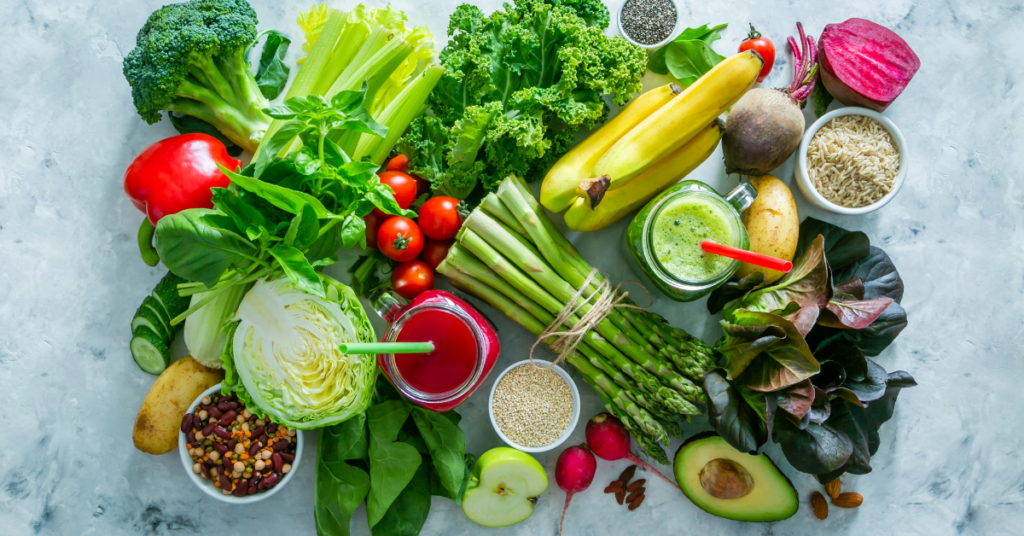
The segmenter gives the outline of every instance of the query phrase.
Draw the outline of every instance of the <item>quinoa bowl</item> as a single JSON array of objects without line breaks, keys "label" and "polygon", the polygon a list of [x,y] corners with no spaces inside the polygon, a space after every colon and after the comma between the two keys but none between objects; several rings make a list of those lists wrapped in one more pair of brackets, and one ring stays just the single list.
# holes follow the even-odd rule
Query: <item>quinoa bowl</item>
[{"label": "quinoa bowl", "polygon": [[[493,428],[501,439],[509,446],[527,453],[540,453],[552,450],[565,442],[572,433],[578,423],[580,412],[580,397],[577,387],[567,372],[562,368],[547,361],[537,359],[531,360],[527,359],[513,364],[507,368],[495,379],[490,392],[488,404],[488,412]],[[508,375],[514,371],[524,372],[519,367],[538,365],[539,369],[553,373],[554,377],[562,380],[568,392],[542,393],[534,393],[538,395],[552,395],[550,400],[562,402],[545,409],[544,400],[533,402],[524,399],[525,404],[518,408],[510,408],[520,395],[525,396],[538,389],[552,391],[547,387],[552,387],[561,392],[561,386],[555,381],[538,387],[538,382],[531,378],[516,378],[517,374]],[[502,424],[517,417],[516,409],[533,419],[544,415],[545,426],[541,426],[536,423],[529,423],[525,428],[541,435],[537,437],[541,444],[519,436],[511,430],[503,430]],[[571,402],[571,408],[563,407]]]},{"label": "quinoa bowl", "polygon": [[[812,204],[830,212],[845,215],[858,215],[872,212],[884,206],[894,198],[904,184],[908,168],[908,156],[906,142],[900,131],[892,121],[875,111],[859,107],[845,107],[827,113],[813,123],[804,134],[798,150],[794,168],[798,186],[803,194]],[[857,116],[875,120],[888,133],[892,144],[898,152],[898,166],[886,193],[868,205],[854,207],[844,206],[828,199],[816,187],[808,155],[815,136],[834,119],[848,116]]]},{"label": "quinoa bowl", "polygon": [[[195,470],[198,464],[189,439],[196,437],[185,432],[186,422],[193,422],[189,417],[203,412],[202,407],[210,405],[207,398],[220,396],[222,385],[218,383],[201,394],[189,407],[179,435],[179,455],[186,473],[195,485],[206,494],[218,500],[232,504],[247,504],[257,502],[273,495],[290,482],[301,461],[304,440],[302,430],[289,430],[277,426],[268,441],[272,443],[278,434],[282,437],[280,442],[285,448],[257,448],[252,456],[242,445],[247,459],[231,462],[230,458],[225,460],[221,455],[230,455],[233,451],[211,435],[211,439],[224,446],[217,449],[210,447],[204,449],[215,463],[212,468],[207,464],[206,470]],[[258,486],[257,491],[249,492],[248,483],[252,477],[242,478],[231,478],[231,473],[218,475],[217,467],[224,467],[224,461],[231,463],[240,463],[247,468],[243,472],[263,472],[277,477],[268,487]],[[253,426],[255,431],[277,425],[267,422],[260,426],[261,419],[247,419],[245,407],[229,408],[243,411],[238,416],[246,419],[238,423],[238,428]],[[226,478],[232,482],[232,493],[223,493],[222,488],[214,484],[214,479]],[[245,488],[240,494],[241,480],[246,480]],[[233,424],[228,424],[228,431],[234,428]],[[252,471],[261,464],[260,470]]]}]

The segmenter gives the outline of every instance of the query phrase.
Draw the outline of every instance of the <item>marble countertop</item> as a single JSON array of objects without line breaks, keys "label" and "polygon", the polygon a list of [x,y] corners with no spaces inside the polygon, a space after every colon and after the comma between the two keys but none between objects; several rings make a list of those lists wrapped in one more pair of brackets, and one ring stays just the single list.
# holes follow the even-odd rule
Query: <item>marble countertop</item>
[{"label": "marble countertop", "polygon": [[[725,0],[718,2],[680,2],[684,25],[730,22],[716,48],[724,52],[738,45],[750,20],[781,48],[767,86],[788,85],[792,66],[781,45],[800,19],[815,37],[825,24],[863,16],[897,31],[919,54],[923,67],[904,93],[886,112],[906,136],[911,162],[905,187],[891,204],[865,217],[840,217],[812,208],[794,187],[800,213],[864,231],[890,254],[905,281],[909,327],[877,360],[888,370],[909,370],[920,386],[902,393],[894,418],[883,427],[873,474],[844,477],[844,488],[864,494],[865,504],[854,511],[834,511],[824,523],[813,518],[807,500],[817,483],[789,467],[774,444],[767,449],[802,495],[801,509],[791,520],[769,525],[737,523],[707,515],[657,480],[649,480],[648,499],[637,512],[610,511],[611,499],[598,488],[623,470],[626,462],[600,463],[594,487],[572,501],[565,534],[815,534],[986,535],[1019,534],[1024,526],[1024,404],[1020,382],[1024,381],[1024,187],[1019,159],[1024,80],[1018,34],[1024,23],[1024,8],[1018,0],[871,0],[839,3],[786,0],[767,4]],[[140,262],[134,238],[141,216],[121,191],[122,170],[144,147],[175,132],[167,121],[150,127],[137,117],[120,67],[147,15],[168,0],[0,0],[0,34],[5,36],[0,68],[0,401],[5,431],[0,452],[0,533],[7,535],[208,534],[313,534],[314,432],[307,433],[306,459],[292,483],[271,501],[232,509],[212,501],[189,483],[176,454],[154,457],[133,449],[130,436],[136,410],[154,378],[138,369],[128,353],[129,322],[139,302],[165,271]],[[599,233],[569,236],[592,262],[617,282],[633,278],[623,259],[608,247],[625,222]],[[486,417],[487,382],[461,409],[470,451],[478,453],[500,444]],[[678,326],[713,342],[718,327],[701,302],[683,305],[659,298],[653,308]],[[489,535],[555,535],[563,496],[553,483],[528,521]],[[481,534],[451,501],[435,498],[423,535]],[[459,2],[393,0],[415,23],[427,23],[442,41],[448,17]],[[263,28],[275,28],[297,37],[296,14],[309,1],[253,1]],[[492,310],[505,346],[497,370],[526,357],[533,336]],[[718,152],[690,176],[726,191],[738,178],[725,175]],[[600,410],[596,397],[583,385],[583,419]],[[353,534],[368,534],[362,507],[353,521]],[[792,161],[775,173],[792,185]],[[556,453],[537,456],[551,475]],[[688,434],[709,428],[701,417],[686,429]],[[478,1],[487,13],[500,5],[497,0]],[[328,271],[340,276],[351,256]],[[569,443],[584,440],[580,425]]]}]

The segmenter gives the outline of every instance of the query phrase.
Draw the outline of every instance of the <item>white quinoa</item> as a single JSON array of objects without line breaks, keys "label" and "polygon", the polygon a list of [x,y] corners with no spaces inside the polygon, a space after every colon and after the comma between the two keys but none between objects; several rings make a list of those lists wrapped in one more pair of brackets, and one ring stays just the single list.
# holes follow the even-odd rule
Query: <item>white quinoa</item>
[{"label": "white quinoa", "polygon": [[569,426],[573,409],[572,393],[564,379],[551,370],[530,364],[524,364],[513,369],[502,377],[494,391],[493,410],[495,420],[504,435],[516,444],[527,447],[543,447],[556,441]]}]

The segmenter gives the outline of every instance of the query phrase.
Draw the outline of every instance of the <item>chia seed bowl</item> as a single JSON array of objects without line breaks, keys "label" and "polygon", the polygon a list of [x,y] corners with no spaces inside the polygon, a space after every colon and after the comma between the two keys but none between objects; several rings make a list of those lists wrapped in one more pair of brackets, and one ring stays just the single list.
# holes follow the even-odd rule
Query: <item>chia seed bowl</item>
[{"label": "chia seed bowl", "polygon": [[620,35],[630,43],[649,50],[657,49],[666,45],[678,34],[680,20],[678,0],[625,0],[616,11],[616,23]]}]

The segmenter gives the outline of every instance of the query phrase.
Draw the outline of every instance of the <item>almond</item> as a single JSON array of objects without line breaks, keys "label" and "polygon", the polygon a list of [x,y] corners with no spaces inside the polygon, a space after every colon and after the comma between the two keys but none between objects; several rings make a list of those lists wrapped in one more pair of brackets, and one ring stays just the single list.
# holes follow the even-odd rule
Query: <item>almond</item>
[{"label": "almond", "polygon": [[832,501],[835,506],[842,508],[855,508],[860,506],[863,502],[863,497],[861,494],[853,492],[847,492],[839,495]]},{"label": "almond", "polygon": [[811,496],[811,503],[814,515],[820,520],[826,519],[828,515],[828,506],[826,501],[821,493],[814,491]]},{"label": "almond", "polygon": [[841,491],[841,483],[839,478],[837,478],[825,484],[824,486],[826,493],[830,498],[834,500],[840,495]]}]

